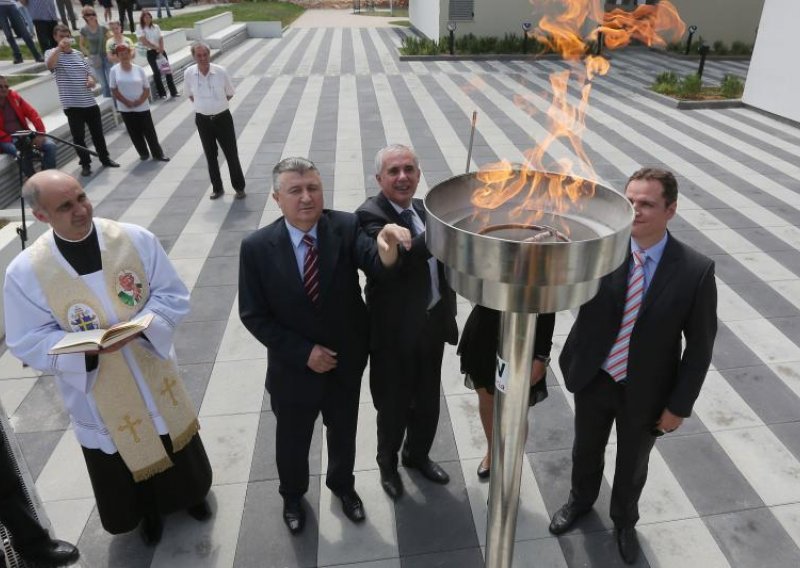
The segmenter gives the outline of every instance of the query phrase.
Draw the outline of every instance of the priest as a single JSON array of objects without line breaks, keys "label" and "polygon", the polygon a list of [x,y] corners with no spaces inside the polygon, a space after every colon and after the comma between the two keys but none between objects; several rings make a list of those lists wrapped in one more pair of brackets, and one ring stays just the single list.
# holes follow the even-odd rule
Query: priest
[{"label": "priest", "polygon": [[[30,366],[55,377],[85,459],[103,528],[114,535],[139,527],[145,543],[152,545],[160,541],[162,530],[161,516],[182,509],[200,521],[212,516],[205,498],[211,486],[211,468],[198,432],[197,414],[180,379],[173,344],[176,327],[189,311],[189,294],[155,235],[140,227],[92,217],[92,204],[77,180],[61,171],[49,170],[33,175],[23,187],[23,196],[37,220],[50,225],[50,229],[13,260],[7,271],[4,287],[6,342],[12,353]],[[50,356],[51,347],[68,333],[103,328],[152,312],[154,319],[145,331],[103,350]],[[136,290],[135,301],[129,301],[130,290]]]}]

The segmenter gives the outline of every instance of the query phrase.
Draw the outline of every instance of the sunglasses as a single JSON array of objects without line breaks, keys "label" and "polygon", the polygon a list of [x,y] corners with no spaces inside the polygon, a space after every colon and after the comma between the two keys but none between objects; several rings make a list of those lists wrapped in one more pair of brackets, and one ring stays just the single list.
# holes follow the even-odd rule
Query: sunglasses
[{"label": "sunglasses", "polygon": [[96,14],[94,13],[86,13],[88,14],[84,14],[85,19],[86,18],[91,17],[96,17]]}]

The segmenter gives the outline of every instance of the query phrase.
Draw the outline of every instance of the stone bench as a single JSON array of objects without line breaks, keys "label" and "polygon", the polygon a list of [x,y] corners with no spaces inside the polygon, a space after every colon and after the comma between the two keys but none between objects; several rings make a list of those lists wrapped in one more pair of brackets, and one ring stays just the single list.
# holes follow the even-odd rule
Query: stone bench
[{"label": "stone bench", "polygon": [[233,24],[233,16],[231,12],[223,12],[223,13],[195,22],[193,29],[187,30],[186,33],[187,38],[191,40],[201,40],[206,41],[208,37],[227,28]]}]

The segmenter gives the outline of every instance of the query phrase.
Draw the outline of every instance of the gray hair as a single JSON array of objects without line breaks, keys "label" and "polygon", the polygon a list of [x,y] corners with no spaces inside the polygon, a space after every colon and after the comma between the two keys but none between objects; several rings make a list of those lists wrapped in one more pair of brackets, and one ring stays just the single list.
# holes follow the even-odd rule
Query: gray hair
[{"label": "gray hair", "polygon": [[295,172],[302,175],[308,172],[314,172],[319,174],[319,170],[311,160],[301,157],[289,157],[283,159],[277,163],[272,172],[273,190],[276,194],[279,190],[279,175],[286,172]]},{"label": "gray hair", "polygon": [[391,144],[381,149],[376,153],[374,161],[376,174],[380,174],[383,165],[383,161],[386,155],[395,152],[409,152],[412,156],[416,168],[419,169],[419,161],[418,157],[412,148],[401,144]]},{"label": "gray hair", "polygon": [[33,211],[39,209],[40,205],[39,201],[41,192],[41,188],[33,178],[29,178],[23,185],[21,193],[24,200]]},{"label": "gray hair", "polygon": [[205,41],[197,40],[192,43],[190,47],[190,51],[192,56],[194,57],[196,49],[201,47],[205,49],[209,54],[211,50],[209,45]]}]

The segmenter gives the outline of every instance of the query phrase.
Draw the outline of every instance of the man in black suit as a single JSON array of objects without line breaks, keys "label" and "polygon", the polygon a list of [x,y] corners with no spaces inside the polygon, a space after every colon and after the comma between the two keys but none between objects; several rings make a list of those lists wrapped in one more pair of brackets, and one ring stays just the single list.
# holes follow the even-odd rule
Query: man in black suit
[{"label": "man in black suit", "polygon": [[374,237],[388,224],[395,223],[408,227],[413,237],[410,250],[401,252],[402,262],[394,279],[380,281],[368,278],[366,294],[370,318],[370,385],[374,404],[377,410],[378,462],[383,489],[395,500],[403,494],[403,485],[397,470],[398,454],[405,439],[401,460],[404,466],[417,469],[428,480],[444,484],[450,480],[447,472],[429,457],[439,419],[441,367],[445,342],[456,344],[457,336],[455,292],[446,283],[442,265],[430,255],[425,242],[425,212],[420,199],[413,199],[420,177],[418,158],[410,148],[393,144],[379,151],[375,158],[376,177],[382,193],[368,199],[355,212],[365,232]]},{"label": "man in black suit", "polygon": [[242,323],[268,349],[267,387],[277,422],[276,449],[281,494],[284,499],[283,519],[292,533],[301,532],[306,518],[301,501],[309,486],[308,455],[316,417],[321,413],[327,430],[328,455],[327,486],[340,498],[345,515],[355,523],[365,519],[363,504],[354,488],[353,468],[361,377],[366,364],[368,323],[357,272],[359,267],[372,277],[381,279],[398,258],[398,246],[411,247],[409,231],[396,225],[387,225],[375,242],[362,232],[354,214],[323,209],[323,189],[318,170],[312,162],[303,158],[286,158],[273,168],[273,195],[284,216],[243,239],[240,255],[239,306]]},{"label": "man in black suit", "polygon": [[[70,543],[51,538],[47,532],[39,523],[30,510],[21,480],[15,468],[10,448],[7,443],[4,433],[0,430],[0,522],[11,534],[13,544],[15,549],[26,563],[32,566],[51,567],[73,565],[79,558],[78,549]],[[0,561],[4,558],[0,552]]]},{"label": "man in black suit", "polygon": [[575,433],[571,491],[567,503],[554,514],[549,529],[554,535],[567,531],[579,517],[590,510],[599,493],[603,475],[604,453],[612,423],[616,420],[617,454],[610,508],[620,555],[627,564],[635,563],[640,548],[634,527],[639,518],[638,501],[647,478],[648,458],[657,436],[676,430],[691,412],[710,364],[717,327],[714,262],[678,241],[667,230],[667,223],[675,215],[678,193],[677,182],[669,171],[645,167],[632,175],[624,190],[635,211],[629,259],[602,280],[598,294],[582,307],[564,346],[559,362],[569,391],[575,394]]}]

